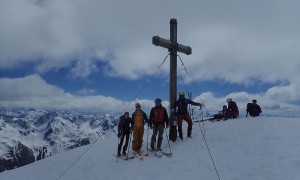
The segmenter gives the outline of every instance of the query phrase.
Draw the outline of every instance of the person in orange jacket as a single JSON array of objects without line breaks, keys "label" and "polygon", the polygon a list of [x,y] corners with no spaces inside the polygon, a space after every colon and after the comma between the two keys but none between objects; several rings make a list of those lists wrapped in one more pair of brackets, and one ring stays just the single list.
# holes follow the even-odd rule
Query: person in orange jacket
[{"label": "person in orange jacket", "polygon": [[148,122],[148,118],[145,112],[141,109],[141,105],[140,103],[136,103],[135,106],[136,110],[135,111],[132,115],[133,123],[132,121],[133,127],[133,133],[132,150],[135,152],[140,153],[140,152],[142,145],[143,141],[144,129],[145,122]]}]

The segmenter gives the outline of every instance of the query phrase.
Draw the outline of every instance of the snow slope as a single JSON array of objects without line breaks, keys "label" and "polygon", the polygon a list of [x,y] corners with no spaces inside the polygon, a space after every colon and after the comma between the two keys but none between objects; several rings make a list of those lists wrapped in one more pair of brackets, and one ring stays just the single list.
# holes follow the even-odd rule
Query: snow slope
[{"label": "snow slope", "polygon": [[[114,134],[106,134],[104,137],[93,144],[74,149],[67,152],[59,153],[54,156],[14,170],[6,171],[0,174],[0,180],[55,180],[59,179],[68,180],[101,180],[120,179],[124,180],[141,179],[149,180],[158,179],[195,179],[218,180],[218,176],[215,170],[203,137],[200,128],[204,126],[206,139],[219,175],[220,179],[225,180],[296,180],[300,179],[300,134],[299,130],[300,124],[300,118],[262,117],[256,118],[244,118],[219,122],[195,123],[193,127],[193,139],[178,140],[174,143],[170,142],[171,148],[173,155],[171,158],[164,156],[160,158],[155,157],[151,154],[142,161],[137,159],[126,161],[120,160],[116,163],[116,159],[111,153],[115,153],[118,140]],[[146,147],[147,137],[147,128],[144,137],[144,147]],[[164,147],[167,151],[169,149],[164,136]],[[152,133],[149,130],[149,140]],[[184,134],[186,131],[186,127],[184,127]]]}]

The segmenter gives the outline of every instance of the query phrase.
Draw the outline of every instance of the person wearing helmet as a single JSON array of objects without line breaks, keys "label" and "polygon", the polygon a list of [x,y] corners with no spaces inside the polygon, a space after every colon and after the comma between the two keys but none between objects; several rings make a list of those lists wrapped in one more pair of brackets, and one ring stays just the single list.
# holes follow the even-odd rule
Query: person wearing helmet
[{"label": "person wearing helmet", "polygon": [[232,118],[234,119],[238,117],[239,115],[239,110],[237,105],[236,102],[234,102],[231,98],[227,98],[227,100],[226,100],[228,104],[228,111],[226,115],[226,118]]},{"label": "person wearing helmet", "polygon": [[145,112],[141,109],[141,105],[140,103],[136,103],[135,106],[136,110],[135,111],[132,115],[133,123],[132,121],[133,129],[133,134],[132,149],[134,152],[139,153],[141,152],[141,149],[143,140],[144,130],[144,126],[145,122],[148,122],[148,118]]},{"label": "person wearing helmet", "polygon": [[[168,114],[166,108],[162,106],[161,99],[159,98],[158,97],[155,101],[155,106],[151,109],[150,114],[150,119],[149,124],[151,129],[153,129],[153,133],[151,139],[150,146],[152,151],[154,150],[161,151],[161,145],[162,143],[164,130],[166,124],[166,128],[169,128],[169,119]],[[158,133],[158,140],[155,148],[155,145],[157,135]]]},{"label": "person wearing helmet", "polygon": [[196,106],[202,106],[202,104],[200,103],[195,102],[189,99],[186,99],[183,91],[179,92],[179,98],[175,103],[173,108],[177,115],[178,125],[178,130],[179,136],[182,140],[183,139],[182,126],[182,120],[185,120],[188,124],[188,126],[187,137],[191,137],[192,131],[192,125],[193,125],[191,117],[189,115],[188,108],[188,104],[190,104]]}]

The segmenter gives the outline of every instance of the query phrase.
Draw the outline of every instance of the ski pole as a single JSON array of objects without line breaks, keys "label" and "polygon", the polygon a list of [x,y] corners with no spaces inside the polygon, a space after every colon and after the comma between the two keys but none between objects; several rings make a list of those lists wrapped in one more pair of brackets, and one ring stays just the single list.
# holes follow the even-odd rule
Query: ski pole
[{"label": "ski pole", "polygon": [[[157,152],[156,154],[157,150],[157,142],[155,137],[154,146],[154,154],[156,157]],[[156,127],[158,129],[158,125],[157,127],[156,126],[157,125],[153,124],[152,123],[153,133],[152,137],[154,135],[154,132],[156,132],[155,128],[156,129]],[[152,139],[151,137],[151,142],[152,140]],[[156,134],[156,135],[157,135],[158,134]]]},{"label": "ski pole", "polygon": [[128,159],[128,155],[130,147],[132,135],[132,131],[130,129],[129,143],[128,141],[129,144],[127,150],[127,155],[126,155]]},{"label": "ski pole", "polygon": [[171,152],[172,154],[171,149],[168,136],[167,133],[167,128],[165,126],[165,132],[167,139],[168,144],[170,152],[170,154]]},{"label": "ski pole", "polygon": [[117,153],[117,158],[116,162],[118,162],[118,158],[119,158],[118,154],[119,150],[120,142],[121,137],[119,137],[118,140]]},{"label": "ski pole", "polygon": [[198,110],[201,110],[201,118],[202,118],[201,122],[203,122],[203,133],[205,137],[205,133],[204,120],[202,107],[200,104],[200,109]]},{"label": "ski pole", "polygon": [[148,151],[149,147],[148,145],[149,133],[149,124],[148,122],[147,135],[147,152],[146,156],[150,155],[149,154],[149,149]]}]

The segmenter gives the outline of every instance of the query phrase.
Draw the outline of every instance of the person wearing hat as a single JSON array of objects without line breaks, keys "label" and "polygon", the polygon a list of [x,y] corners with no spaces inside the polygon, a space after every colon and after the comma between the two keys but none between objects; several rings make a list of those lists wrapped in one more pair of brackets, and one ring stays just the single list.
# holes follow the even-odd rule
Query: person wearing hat
[{"label": "person wearing hat", "polygon": [[[187,137],[191,137],[192,127],[193,124],[192,121],[191,117],[189,115],[188,108],[188,104],[190,104],[196,106],[202,106],[202,104],[200,103],[195,102],[189,99],[186,99],[183,91],[179,92],[179,98],[175,103],[173,108],[175,112],[176,110],[177,115],[178,123],[178,130],[179,136],[182,140],[183,139],[182,126],[182,120],[185,120],[188,124],[188,126]],[[177,108],[177,112],[176,109],[176,107]]]},{"label": "person wearing hat", "polygon": [[228,103],[228,111],[226,117],[228,118],[232,118],[234,119],[238,117],[239,115],[239,110],[237,105],[236,102],[234,102],[231,98],[227,98],[226,102]]},{"label": "person wearing hat", "polygon": [[[150,114],[150,119],[149,124],[151,129],[153,129],[153,133],[152,135],[150,144],[151,150],[154,150],[161,151],[161,145],[162,143],[164,130],[166,125],[167,128],[169,128],[169,119],[168,114],[166,108],[162,106],[160,97],[155,100],[155,106],[151,109]],[[157,134],[158,134],[158,140],[156,146],[155,148],[155,146]]]},{"label": "person wearing hat", "polygon": [[257,104],[257,100],[253,99],[252,102],[253,103],[248,103],[247,106],[247,110],[246,108],[247,114],[246,116],[248,116],[248,112],[249,114],[249,115],[254,117],[259,116],[260,116],[260,113],[262,113],[261,107]]},{"label": "person wearing hat", "polygon": [[145,122],[148,122],[148,118],[145,112],[141,109],[141,105],[140,103],[136,103],[135,106],[136,110],[135,111],[132,115],[133,123],[133,134],[132,149],[134,152],[139,153],[141,152],[142,142],[143,144],[144,126]]},{"label": "person wearing hat", "polygon": [[126,151],[128,146],[129,137],[131,132],[132,123],[132,119],[129,116],[129,112],[125,112],[119,119],[118,128],[118,138],[120,138],[119,144],[118,147],[118,156],[121,156],[121,151],[124,139],[125,136],[126,138],[125,143],[123,147],[123,155],[126,155]]}]

